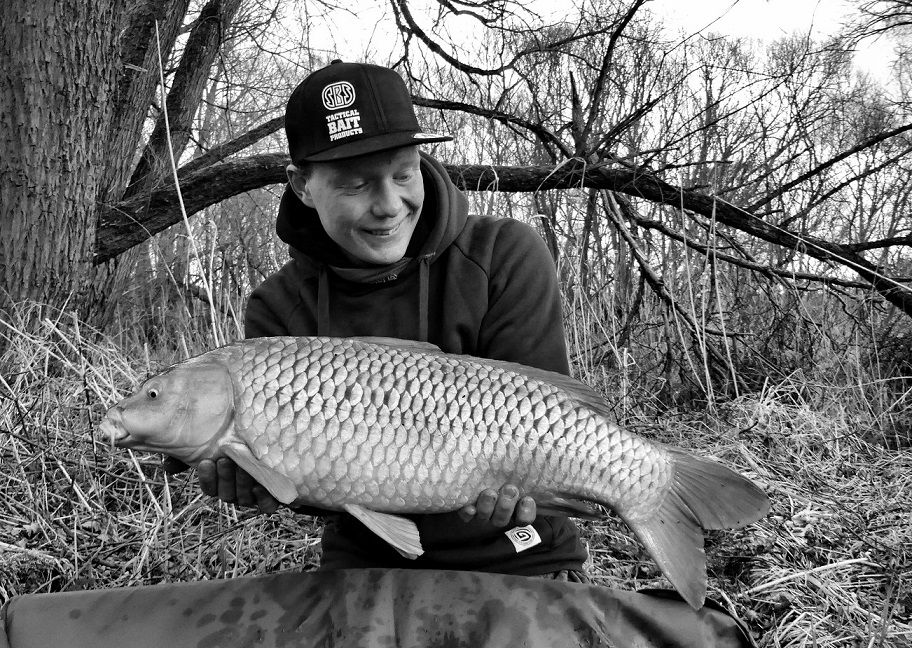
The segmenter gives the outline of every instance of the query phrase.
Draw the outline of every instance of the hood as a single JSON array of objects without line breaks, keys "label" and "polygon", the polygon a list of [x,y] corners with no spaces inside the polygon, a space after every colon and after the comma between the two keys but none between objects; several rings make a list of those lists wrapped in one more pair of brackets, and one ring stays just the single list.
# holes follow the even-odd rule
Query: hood
[{"label": "hood", "polygon": [[420,217],[404,259],[398,263],[389,265],[354,266],[341,249],[326,233],[315,210],[303,204],[288,185],[281,199],[276,227],[280,239],[289,245],[291,257],[305,269],[312,269],[315,275],[322,269],[328,269],[346,280],[361,283],[380,283],[414,272],[421,261],[431,265],[436,257],[454,241],[465,225],[468,213],[467,198],[454,185],[440,162],[421,151],[421,172],[424,180],[425,198]]},{"label": "hood", "polygon": [[427,341],[429,324],[429,281],[430,267],[446,248],[450,246],[464,228],[468,218],[468,203],[465,195],[456,188],[443,166],[435,159],[422,152],[420,167],[424,183],[425,197],[420,217],[404,258],[398,262],[390,265],[355,266],[325,231],[315,209],[305,206],[288,186],[282,197],[276,226],[279,237],[288,244],[290,254],[304,275],[317,277],[317,335],[332,335],[333,325],[330,316],[329,302],[332,298],[329,277],[330,272],[348,282],[363,284],[384,283],[399,280],[414,273],[418,274],[417,288],[415,298],[415,314],[418,325],[417,340]]}]

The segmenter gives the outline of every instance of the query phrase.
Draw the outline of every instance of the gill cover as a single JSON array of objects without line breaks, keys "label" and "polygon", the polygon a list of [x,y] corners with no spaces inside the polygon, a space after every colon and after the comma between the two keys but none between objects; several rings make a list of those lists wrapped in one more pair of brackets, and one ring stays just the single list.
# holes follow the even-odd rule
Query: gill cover
[{"label": "gill cover", "polygon": [[227,368],[217,363],[192,360],[175,366],[163,373],[144,382],[137,392],[117,405],[121,411],[122,424],[128,435],[116,444],[140,450],[158,451],[188,462],[193,462],[229,428],[234,412],[232,383]]}]

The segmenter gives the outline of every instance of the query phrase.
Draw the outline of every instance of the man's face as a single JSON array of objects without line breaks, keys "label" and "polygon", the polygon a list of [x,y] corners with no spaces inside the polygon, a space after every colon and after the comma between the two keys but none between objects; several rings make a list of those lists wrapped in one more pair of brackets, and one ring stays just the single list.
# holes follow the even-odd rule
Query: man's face
[{"label": "man's face", "polygon": [[292,179],[293,188],[303,202],[316,210],[326,232],[353,261],[375,264],[389,264],[399,261],[404,255],[420,215],[424,198],[424,187],[420,169],[420,159],[417,146],[410,146],[335,162],[313,163],[309,178]]}]

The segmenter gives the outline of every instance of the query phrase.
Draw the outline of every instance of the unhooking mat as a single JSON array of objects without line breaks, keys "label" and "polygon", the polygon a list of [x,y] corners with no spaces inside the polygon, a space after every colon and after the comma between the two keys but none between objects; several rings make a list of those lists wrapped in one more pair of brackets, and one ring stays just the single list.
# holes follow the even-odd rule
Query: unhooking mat
[{"label": "unhooking mat", "polygon": [[72,648],[287,647],[433,646],[438,647],[639,647],[741,647],[754,645],[745,629],[712,601],[696,612],[671,592],[636,593],[597,586],[522,577],[468,572],[370,569],[329,572],[295,572],[232,579],[16,596],[0,611],[0,648]]}]

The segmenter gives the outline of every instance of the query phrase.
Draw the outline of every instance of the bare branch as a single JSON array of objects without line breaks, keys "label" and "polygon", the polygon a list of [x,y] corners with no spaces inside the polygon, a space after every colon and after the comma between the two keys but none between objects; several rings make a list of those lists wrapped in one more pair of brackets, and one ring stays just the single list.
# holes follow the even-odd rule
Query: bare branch
[{"label": "bare branch", "polygon": [[765,275],[771,278],[779,278],[805,281],[853,288],[870,289],[870,283],[853,281],[831,276],[777,269],[767,264],[759,263],[720,252],[716,247],[699,243],[657,220],[644,218],[636,214],[627,215],[633,219],[637,226],[659,232],[665,236],[682,244],[708,258],[712,258],[720,261]]},{"label": "bare branch", "polygon": [[[907,314],[912,316],[912,289],[880,273],[877,267],[849,247],[811,236],[798,234],[778,227],[717,197],[675,187],[641,170],[619,169],[585,163],[574,159],[554,167],[505,167],[470,165],[464,166],[444,165],[458,187],[469,190],[525,191],[587,187],[610,190],[698,213],[763,240],[800,251],[818,260],[840,264],[856,272],[886,299]],[[134,197],[104,210],[97,229],[95,264],[102,263],[182,219],[174,189],[166,188],[145,196]],[[188,216],[229,197],[264,186],[285,182],[286,154],[265,154],[213,165],[181,179]]]},{"label": "bare branch", "polygon": [[164,2],[157,0],[145,0],[135,5],[135,12],[130,15],[130,21],[120,38],[122,61],[115,93],[113,97],[114,113],[109,129],[108,146],[112,156],[122,156],[124,161],[110,179],[110,190],[119,197],[120,192],[130,176],[136,142],[141,139],[142,128],[157,87],[158,75],[153,73],[158,49],[150,46],[154,43],[156,22],[158,21],[162,52],[170,52],[178,36],[183,18],[191,0],[171,0]]},{"label": "bare branch", "polygon": [[514,62],[492,69],[485,69],[461,62],[443,49],[437,42],[430,38],[427,34],[416,22],[409,9],[407,0],[390,0],[398,22],[401,17],[408,32],[414,35],[432,51],[452,66],[457,69],[468,74],[475,74],[483,76],[496,75],[511,67]]},{"label": "bare branch", "polygon": [[[589,110],[588,118],[583,131],[582,139],[587,142],[591,136],[599,112],[603,106],[603,99],[607,83],[607,78],[612,66],[614,55],[618,40],[637,12],[648,0],[636,0],[622,17],[617,22],[609,38],[608,44],[604,54],[598,76],[595,82]],[[580,149],[577,154],[585,154]]]},{"label": "bare branch", "polygon": [[[96,250],[93,262],[97,265],[113,258],[170,226],[183,220],[177,194],[171,185],[146,194],[136,195],[117,204],[103,207],[96,234]],[[208,166],[193,174],[181,178],[185,209],[189,216],[235,195],[285,181],[285,168],[289,161],[286,154],[267,154]]]},{"label": "bare branch", "polygon": [[899,245],[912,246],[912,234],[903,236],[865,242],[849,244],[844,245],[845,248],[854,252],[858,252],[867,250],[887,248]]},{"label": "bare branch", "polygon": [[747,207],[748,211],[755,211],[779,197],[798,185],[820,174],[837,163],[853,155],[904,132],[912,130],[912,123],[910,123],[866,139],[850,149],[844,151],[780,187],[774,192],[766,196],[761,200]]},{"label": "bare branch", "polygon": [[847,37],[853,47],[866,38],[879,35],[900,28],[912,25],[912,0],[870,0],[861,4],[858,9],[862,17],[848,30]]},{"label": "bare branch", "polygon": [[430,99],[413,95],[413,102],[417,105],[436,109],[462,112],[500,121],[501,123],[518,125],[532,133],[546,146],[557,148],[565,157],[569,158],[573,156],[572,151],[552,132],[540,124],[506,113],[495,110],[482,108],[474,105],[460,102]]},{"label": "bare branch", "polygon": [[877,164],[847,178],[817,197],[797,213],[783,220],[779,224],[780,227],[789,227],[791,223],[805,217],[815,208],[821,205],[836,194],[850,185],[869,176],[873,175],[894,165],[912,152],[912,146],[903,149],[898,153]]},{"label": "bare branch", "polygon": [[243,150],[284,127],[284,115],[272,119],[248,131],[234,139],[214,147],[201,156],[195,158],[180,169],[181,175],[188,175],[216,163],[222,162],[232,155]]},{"label": "bare branch", "polygon": [[[408,5],[408,0],[390,0],[397,26],[406,42],[406,49],[412,36],[416,37],[423,44],[454,68],[470,75],[489,76],[495,76],[514,68],[518,61],[532,53],[539,52],[555,51],[568,44],[601,34],[605,31],[601,28],[587,31],[574,31],[566,37],[543,43],[533,40],[531,45],[518,51],[510,60],[500,66],[488,69],[482,68],[463,62],[447,52],[420,27],[410,11]],[[491,18],[480,21],[486,25],[492,23]],[[636,0],[637,6],[649,0]],[[474,5],[479,6],[484,2]]]},{"label": "bare branch", "polygon": [[128,193],[139,191],[147,176],[154,182],[165,167],[160,161],[167,158],[167,141],[169,137],[175,154],[179,157],[190,137],[191,123],[201,99],[204,85],[230,22],[240,6],[241,0],[209,0],[192,29],[170,88],[166,102],[171,131],[166,133],[164,115],[160,116],[130,182],[132,188]]}]

